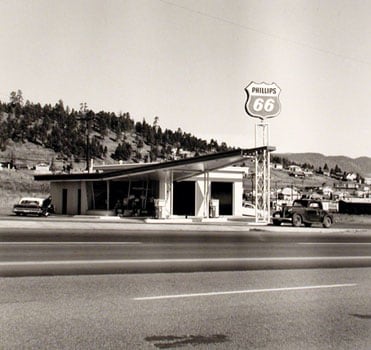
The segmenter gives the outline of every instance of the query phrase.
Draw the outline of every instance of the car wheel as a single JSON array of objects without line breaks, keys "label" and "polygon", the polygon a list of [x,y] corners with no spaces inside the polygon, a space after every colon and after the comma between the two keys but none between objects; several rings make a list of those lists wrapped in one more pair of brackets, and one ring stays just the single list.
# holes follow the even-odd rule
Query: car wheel
[{"label": "car wheel", "polygon": [[273,223],[273,225],[278,226],[282,225],[281,224],[281,221],[279,220],[275,220],[274,218]]},{"label": "car wheel", "polygon": [[302,217],[298,214],[295,213],[292,218],[292,225],[296,227],[298,227],[302,225]]},{"label": "car wheel", "polygon": [[328,228],[332,225],[332,221],[331,216],[330,218],[327,214],[323,219],[322,224],[324,228]]}]

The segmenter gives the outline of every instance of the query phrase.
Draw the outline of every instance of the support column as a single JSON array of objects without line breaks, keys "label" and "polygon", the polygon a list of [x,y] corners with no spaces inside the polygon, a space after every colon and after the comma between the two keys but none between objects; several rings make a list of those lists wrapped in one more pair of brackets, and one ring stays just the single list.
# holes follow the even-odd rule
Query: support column
[{"label": "support column", "polygon": [[[270,156],[267,148],[260,151],[256,151],[255,158],[255,193],[256,219],[256,223],[263,223],[268,224],[270,220]],[[269,131],[267,123],[257,123],[255,129],[255,147],[261,146],[268,146],[269,142]]]},{"label": "support column", "polygon": [[107,197],[106,200],[107,204],[106,202],[106,208],[108,212],[110,210],[109,206],[110,200],[110,182],[108,179],[106,182]]},{"label": "support column", "polygon": [[208,218],[210,214],[209,212],[210,200],[210,180],[209,173],[208,171],[204,173],[204,189],[203,198],[204,210],[203,214],[204,218]]}]

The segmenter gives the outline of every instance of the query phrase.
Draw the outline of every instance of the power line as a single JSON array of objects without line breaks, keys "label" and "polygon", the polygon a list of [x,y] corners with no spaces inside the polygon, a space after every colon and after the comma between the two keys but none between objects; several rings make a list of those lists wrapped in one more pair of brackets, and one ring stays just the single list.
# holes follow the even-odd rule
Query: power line
[{"label": "power line", "polygon": [[349,56],[337,53],[333,51],[324,49],[301,42],[294,40],[288,39],[275,34],[269,32],[256,29],[225,18],[197,10],[181,5],[176,4],[166,0],[158,0],[163,3],[171,6],[179,8],[186,11],[224,23],[246,30],[253,32],[275,39],[292,44],[298,46],[304,47],[309,49],[315,51],[325,54],[334,56],[343,59],[356,62],[365,65],[371,65],[371,62],[359,59]]}]

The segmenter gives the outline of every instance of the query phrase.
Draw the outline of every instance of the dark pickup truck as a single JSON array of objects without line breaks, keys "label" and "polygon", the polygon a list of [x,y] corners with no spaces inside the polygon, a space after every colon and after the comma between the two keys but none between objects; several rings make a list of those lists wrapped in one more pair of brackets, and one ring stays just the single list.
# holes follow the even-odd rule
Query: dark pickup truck
[{"label": "dark pickup truck", "polygon": [[307,199],[302,199],[294,201],[292,206],[284,206],[282,210],[273,212],[272,217],[273,224],[278,226],[282,223],[290,223],[297,228],[303,224],[308,227],[315,223],[321,223],[323,227],[328,228],[332,225],[333,221],[333,216],[323,209],[322,202],[317,200]]}]

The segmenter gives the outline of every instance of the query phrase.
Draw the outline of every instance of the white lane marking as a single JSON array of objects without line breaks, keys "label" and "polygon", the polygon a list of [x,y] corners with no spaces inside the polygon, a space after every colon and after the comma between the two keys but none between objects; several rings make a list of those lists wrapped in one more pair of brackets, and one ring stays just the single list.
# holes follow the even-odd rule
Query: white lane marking
[{"label": "white lane marking", "polygon": [[[144,243],[142,242],[135,241],[131,242],[111,242],[113,241],[105,242],[95,242],[73,241],[39,241],[41,242],[33,241],[21,241],[17,242],[11,241],[4,241],[0,242],[0,246],[2,245],[6,246],[10,245],[16,245],[14,246],[21,245],[91,245],[89,246],[96,245],[139,245]],[[297,245],[371,245],[371,242],[316,242],[318,243],[312,242],[298,242]],[[294,258],[297,259],[299,258]]]},{"label": "white lane marking", "polygon": [[358,284],[335,284],[333,285],[318,285],[310,286],[288,287],[279,288],[261,289],[257,289],[234,291],[215,292],[201,293],[183,294],[173,295],[155,296],[147,297],[142,297],[134,298],[132,299],[138,301],[151,300],[171,299],[180,298],[186,298],[208,296],[228,295],[237,294],[262,293],[267,292],[278,292],[293,291],[315,289],[339,288],[356,286]]},{"label": "white lane marking", "polygon": [[299,242],[298,245],[371,245],[371,242]]},{"label": "white lane marking", "polygon": [[143,243],[141,242],[111,242],[113,241],[107,242],[89,242],[67,241],[50,241],[34,242],[36,241],[25,242],[21,241],[23,242],[0,242],[0,246],[3,245],[91,245],[139,245]]},{"label": "white lane marking", "polygon": [[334,260],[351,260],[355,259],[360,260],[371,260],[371,256],[333,256],[329,257],[285,257],[239,258],[217,258],[195,259],[113,259],[91,260],[60,260],[38,261],[30,261],[0,262],[0,266],[19,265],[26,265],[30,264],[37,265],[63,265],[84,264],[93,264],[98,265],[124,263],[128,264],[145,263],[199,263],[197,262],[203,263],[208,262],[212,263],[223,262],[261,262],[299,261],[303,261]]}]

